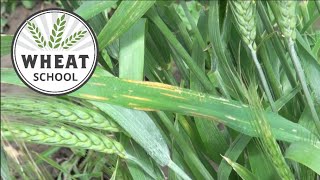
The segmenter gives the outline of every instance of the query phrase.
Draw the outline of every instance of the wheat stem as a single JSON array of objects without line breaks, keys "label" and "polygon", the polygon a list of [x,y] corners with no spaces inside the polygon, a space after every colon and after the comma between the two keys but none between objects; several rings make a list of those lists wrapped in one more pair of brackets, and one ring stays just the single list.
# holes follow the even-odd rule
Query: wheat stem
[{"label": "wheat stem", "polygon": [[249,48],[254,62],[256,67],[258,71],[259,76],[262,83],[263,88],[266,94],[268,100],[270,104],[271,108],[273,112],[277,112],[277,107],[276,109],[275,103],[272,96],[271,91],[268,84],[265,76],[261,66],[258,60],[256,51],[251,48]]},{"label": "wheat stem", "polygon": [[270,104],[271,108],[274,112],[278,112],[275,106],[273,97],[271,91],[267,82],[266,77],[259,62],[257,57],[255,40],[256,36],[256,22],[255,18],[256,18],[255,2],[253,1],[231,1],[231,8],[235,18],[238,29],[243,40],[246,44],[250,50],[251,55],[255,65],[258,71],[259,77],[262,83],[262,86],[266,94],[268,100]]},{"label": "wheat stem", "polygon": [[318,116],[310,93],[307,86],[306,79],[304,74],[303,69],[300,63],[299,58],[296,53],[294,45],[294,42],[290,37],[287,42],[288,50],[294,66],[299,80],[302,86],[302,89],[305,95],[306,100],[311,112],[312,117],[318,132],[320,135],[320,121]]},{"label": "wheat stem", "polygon": [[[257,57],[255,40],[256,36],[256,27],[255,16],[256,18],[255,10],[256,6],[254,1],[231,1],[232,9],[236,22],[238,29],[243,40],[249,48],[254,62],[259,74],[260,79],[265,92],[273,111],[277,112],[273,99],[264,74],[261,65],[260,65]],[[280,148],[272,134],[270,126],[258,109],[255,115],[253,123],[258,134],[261,134],[261,139],[262,145],[266,147],[266,152],[270,155],[278,173],[282,179],[289,180],[294,179],[292,174],[282,155]],[[253,91],[248,93],[248,101],[255,105],[260,105],[259,100],[254,98],[259,96],[256,94],[255,96],[251,93],[255,93],[255,89],[250,89]]]},{"label": "wheat stem", "polygon": [[169,168],[179,175],[182,179],[187,180],[191,180],[191,178],[186,174],[185,173],[183,170],[172,161],[170,161],[168,165]]},{"label": "wheat stem", "polygon": [[156,179],[156,177],[152,174],[154,174],[153,169],[150,169],[150,167],[146,167],[144,164],[144,162],[143,162],[139,159],[135,157],[128,153],[126,155],[128,160],[131,160],[132,161],[142,168],[142,169],[148,173],[148,175],[152,176],[152,178]]},{"label": "wheat stem", "polygon": [[295,31],[297,18],[296,17],[296,8],[297,2],[293,1],[282,1],[278,2],[270,2],[271,7],[279,25],[281,31],[286,40],[286,45],[293,64],[297,74],[298,79],[302,86],[302,89],[304,93],[306,100],[307,103],[311,111],[312,117],[318,132],[319,135],[320,133],[320,121],[315,108],[311,95],[307,86],[307,83],[299,58],[296,53],[294,40],[296,39],[296,33]]}]

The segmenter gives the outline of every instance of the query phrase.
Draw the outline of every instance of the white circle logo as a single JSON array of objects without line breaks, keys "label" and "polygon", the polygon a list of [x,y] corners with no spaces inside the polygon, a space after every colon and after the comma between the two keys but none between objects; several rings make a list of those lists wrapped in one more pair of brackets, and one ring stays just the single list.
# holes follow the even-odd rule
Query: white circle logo
[{"label": "white circle logo", "polygon": [[21,79],[27,86],[36,91],[48,95],[62,95],[72,92],[76,90],[86,83],[93,73],[97,62],[97,42],[94,33],[81,17],[75,14],[61,9],[49,9],[33,14],[22,23],[15,35],[12,50],[12,55],[13,65],[17,73]]}]

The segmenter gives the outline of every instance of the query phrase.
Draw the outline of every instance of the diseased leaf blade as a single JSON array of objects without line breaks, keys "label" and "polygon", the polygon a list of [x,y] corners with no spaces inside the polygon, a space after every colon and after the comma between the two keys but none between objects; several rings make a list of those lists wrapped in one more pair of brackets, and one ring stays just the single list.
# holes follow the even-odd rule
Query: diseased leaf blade
[{"label": "diseased leaf blade", "polygon": [[[207,118],[218,121],[237,131],[250,136],[258,136],[250,122],[252,118],[251,109],[247,106],[236,101],[219,98],[214,96],[160,83],[136,81],[121,79],[104,75],[104,71],[96,69],[95,73],[87,84],[75,92],[71,93],[70,96],[82,98],[95,101],[100,101],[140,110],[149,111],[159,110],[177,112],[183,114]],[[310,139],[318,139],[311,132],[300,125],[287,120],[279,115],[269,112],[263,112],[270,125],[273,133],[276,139],[290,142],[294,142],[303,140],[312,142]],[[13,69],[2,68],[1,73],[2,77],[0,82],[19,85],[23,84],[17,76]],[[320,145],[319,139],[312,143]]]}]

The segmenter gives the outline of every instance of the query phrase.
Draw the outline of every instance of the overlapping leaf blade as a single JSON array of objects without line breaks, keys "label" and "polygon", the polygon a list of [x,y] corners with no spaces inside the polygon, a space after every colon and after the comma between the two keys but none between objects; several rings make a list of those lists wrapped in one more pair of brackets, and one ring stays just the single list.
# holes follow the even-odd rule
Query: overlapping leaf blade
[{"label": "overlapping leaf blade", "polygon": [[115,4],[116,6],[117,1],[116,0],[112,0],[110,1],[87,1],[83,2],[78,9],[74,11],[76,13],[86,20],[90,19],[91,18],[109,8],[112,8]]},{"label": "overlapping leaf blade", "polygon": [[314,145],[303,142],[298,142],[290,145],[290,146],[286,151],[285,157],[289,159],[293,160],[302,164],[308,167],[317,173],[320,174],[320,155],[319,157],[320,152],[320,148],[315,146]]},{"label": "overlapping leaf blade", "polygon": [[[95,101],[100,101],[140,110],[152,111],[159,110],[165,110],[194,116],[203,117],[219,121],[239,132],[252,136],[257,136],[255,130],[251,125],[250,120],[252,117],[251,110],[248,106],[232,100],[228,100],[205,94],[193,91],[159,83],[127,80],[113,77],[104,76],[100,73],[95,73],[88,83],[76,92],[69,94],[72,96]],[[303,141],[313,141],[309,139],[318,139],[311,132],[298,124],[291,122],[280,116],[270,112],[264,112],[264,116],[267,118],[276,139],[290,142]],[[23,84],[12,69],[6,69],[2,68],[1,73],[2,77],[1,82],[10,84],[23,85]],[[319,139],[314,142],[320,144]],[[107,85],[112,83],[112,86]]]},{"label": "overlapping leaf blade", "polygon": [[146,11],[156,2],[154,1],[149,0],[147,1],[122,1],[121,3],[111,18],[107,23],[98,36],[99,47],[100,49],[104,49],[107,45],[116,39],[122,34],[128,30],[139,18],[143,16]]}]

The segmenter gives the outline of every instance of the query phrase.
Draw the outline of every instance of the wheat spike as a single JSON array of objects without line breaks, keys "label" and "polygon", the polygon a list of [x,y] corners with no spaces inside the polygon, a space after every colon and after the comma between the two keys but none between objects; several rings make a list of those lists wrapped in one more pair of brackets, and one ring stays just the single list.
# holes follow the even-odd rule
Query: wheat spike
[{"label": "wheat spike", "polygon": [[259,95],[257,94],[256,89],[254,86],[250,86],[249,89],[247,96],[248,101],[252,108],[252,117],[253,115],[252,125],[255,129],[258,135],[260,136],[259,141],[260,141],[264,151],[270,158],[272,161],[281,179],[286,180],[293,180],[294,178],[292,173],[283,156],[280,148],[277,142],[272,133],[272,131],[270,125],[266,119],[264,115],[262,115],[262,106],[260,103]]},{"label": "wheat spike", "polygon": [[274,104],[274,100],[271,92],[272,92],[267,82],[265,75],[259,62],[258,59],[256,51],[257,51],[257,47],[255,43],[256,33],[256,6],[255,1],[251,0],[248,1],[230,1],[232,11],[234,15],[236,22],[236,28],[237,26],[241,36],[241,37],[246,44],[249,48],[254,62],[259,74],[260,79],[262,83],[262,85],[272,109],[274,112],[278,112]]},{"label": "wheat spike", "polygon": [[298,55],[295,49],[295,44],[296,34],[295,29],[297,18],[295,13],[296,11],[297,1],[284,1],[276,2],[270,1],[269,3],[274,14],[285,39],[286,45],[293,64],[297,74],[297,76],[302,86],[302,89],[305,95],[305,99],[311,111],[311,114],[319,135],[320,133],[320,119],[318,115],[312,98],[311,93],[308,88],[307,80],[304,73],[304,69],[303,69]]},{"label": "wheat spike", "polygon": [[267,154],[271,157],[272,162],[273,162],[276,169],[281,178],[285,180],[293,180],[294,178],[290,169],[285,160],[283,156],[280,148],[273,135],[272,134],[270,126],[262,116],[257,115],[257,118],[260,118],[257,123],[259,127],[257,127],[258,131],[260,131],[259,134],[262,134],[263,138],[262,136],[261,140],[263,144],[263,147],[266,147]]},{"label": "wheat spike", "polygon": [[34,97],[25,97],[5,96],[1,96],[1,112],[5,114],[12,115],[18,115],[25,116],[42,120],[51,121],[57,121],[67,123],[104,130],[116,132],[120,131],[119,126],[114,122],[106,118],[97,112],[93,110],[82,107],[64,100],[60,100],[52,98]]},{"label": "wheat spike", "polygon": [[255,2],[251,0],[247,1],[230,1],[232,11],[234,15],[235,19],[237,23],[236,26],[237,26],[240,33],[241,37],[246,44],[250,47],[254,49],[256,49],[255,39],[256,35],[256,13]]},{"label": "wheat spike", "polygon": [[296,25],[296,20],[297,22],[296,15],[296,8],[297,2],[295,1],[278,1],[279,13],[281,14],[277,15],[277,16],[280,29],[285,37],[295,39],[296,37],[295,29]]},{"label": "wheat spike", "polygon": [[116,153],[121,157],[125,157],[125,151],[122,145],[118,142],[106,136],[99,133],[95,133],[87,131],[83,131],[69,127],[65,128],[49,127],[39,126],[27,124],[13,123],[1,123],[1,133],[4,138],[17,138],[17,139],[35,143],[39,144],[43,144],[74,148],[89,149],[105,153],[111,154]]}]

